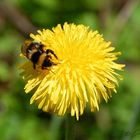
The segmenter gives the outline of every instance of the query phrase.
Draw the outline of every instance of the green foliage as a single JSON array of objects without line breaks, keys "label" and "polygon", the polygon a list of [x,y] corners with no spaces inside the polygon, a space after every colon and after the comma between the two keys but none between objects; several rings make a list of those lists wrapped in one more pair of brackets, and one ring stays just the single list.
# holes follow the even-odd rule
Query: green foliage
[{"label": "green foliage", "polygon": [[140,12],[140,7],[137,7],[135,11],[134,12],[133,16],[130,18],[128,23],[124,29],[123,29],[122,33],[119,37],[118,45],[120,50],[123,51],[123,55],[124,59],[130,61],[139,62],[140,58],[140,47],[139,49],[140,45],[139,40],[140,28],[137,26],[140,25],[140,20],[139,16]]},{"label": "green foliage", "polygon": [[2,61],[0,63],[0,81],[2,81],[3,82],[8,80],[8,77],[9,73],[7,64]]},{"label": "green foliage", "polygon": [[[71,22],[84,24],[95,30],[99,30],[108,40],[114,39],[113,45],[117,46],[117,50],[122,52],[119,62],[126,63],[126,67],[124,72],[124,78],[117,90],[119,94],[114,94],[108,104],[102,102],[101,104],[100,111],[95,113],[89,113],[88,109],[81,118],[79,122],[75,122],[74,131],[76,139],[85,140],[91,140],[95,139],[102,140],[114,139],[115,140],[122,139],[128,136],[136,140],[140,139],[140,131],[139,110],[140,106],[137,105],[140,101],[139,81],[140,77],[140,26],[139,28],[140,22],[140,4],[137,5],[130,17],[118,34],[112,34],[111,31],[117,32],[114,28],[114,22],[127,0],[118,0],[113,1],[109,0],[104,1],[102,0],[66,0],[15,0],[7,1],[8,4],[16,7],[34,26],[41,29],[44,28],[50,28],[59,23]],[[19,32],[19,28],[14,25],[10,18],[7,17],[0,13],[0,140],[59,140],[64,139],[64,135],[65,127],[63,118],[54,116],[52,114],[44,113],[37,109],[36,105],[29,105],[29,101],[32,93],[25,95],[24,90],[24,82],[22,81],[17,68],[20,60],[19,55],[21,43],[24,37],[22,32]],[[130,132],[129,128],[133,128],[133,132]],[[16,22],[20,22],[19,18]],[[122,26],[119,22],[118,25]]]}]

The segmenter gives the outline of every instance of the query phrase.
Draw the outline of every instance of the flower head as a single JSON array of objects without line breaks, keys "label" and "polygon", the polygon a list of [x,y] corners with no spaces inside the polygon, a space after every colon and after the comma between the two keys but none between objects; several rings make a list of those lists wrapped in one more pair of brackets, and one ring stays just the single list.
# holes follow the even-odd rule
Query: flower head
[{"label": "flower head", "polygon": [[65,23],[63,26],[59,25],[52,29],[52,31],[47,29],[39,30],[37,35],[30,34],[31,38],[35,41],[40,42],[45,45],[46,49],[50,49],[54,51],[57,56],[59,61],[57,65],[53,66],[49,69],[39,69],[41,68],[34,69],[31,61],[28,61],[21,66],[23,78],[27,81],[25,88],[25,92],[28,93],[35,88],[35,92],[31,98],[30,103],[36,102],[39,108],[46,112],[53,112],[59,115],[64,115],[67,111],[71,113],[71,117],[72,116],[76,115],[77,120],[79,119],[79,115],[82,115],[87,104],[88,103],[90,105],[91,111],[99,110],[99,104],[102,98],[107,102],[110,97],[112,91],[116,92],[116,85],[118,85],[118,79],[122,79],[120,75],[116,73],[116,70],[121,70],[125,66],[122,64],[118,64],[115,62],[120,52],[114,52],[114,47],[111,46],[111,42],[105,41],[102,36],[96,31],[92,31],[87,26],[81,25],[69,24]]}]

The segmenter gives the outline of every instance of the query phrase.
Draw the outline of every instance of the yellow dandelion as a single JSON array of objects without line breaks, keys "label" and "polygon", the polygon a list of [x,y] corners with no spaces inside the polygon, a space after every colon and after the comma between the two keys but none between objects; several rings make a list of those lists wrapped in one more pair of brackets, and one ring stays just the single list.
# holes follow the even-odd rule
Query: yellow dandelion
[{"label": "yellow dandelion", "polygon": [[77,120],[79,119],[79,116],[83,114],[85,107],[89,104],[92,112],[99,110],[99,104],[102,98],[107,102],[111,96],[111,92],[116,92],[116,87],[118,84],[118,79],[122,79],[120,75],[116,73],[116,70],[121,70],[125,66],[122,64],[118,64],[115,62],[120,54],[120,52],[113,52],[115,48],[111,46],[111,42],[108,42],[103,39],[102,35],[99,34],[98,31],[92,31],[87,27],[83,25],[78,25],[66,23],[62,26],[58,24],[55,28],[52,28],[52,30],[44,29],[41,31],[39,30],[37,35],[30,35],[33,40],[37,42],[44,44],[46,49],[50,49],[54,51],[58,58],[58,64],[53,66],[48,69],[44,69],[38,68],[34,69],[32,62],[28,60],[21,66],[22,72],[21,74],[27,82],[25,88],[25,92],[28,93],[34,89],[34,93],[30,101],[31,104],[35,102],[38,104],[38,108],[46,112],[52,112],[57,114],[61,116],[65,114],[66,112],[70,112],[71,116],[76,116]]}]

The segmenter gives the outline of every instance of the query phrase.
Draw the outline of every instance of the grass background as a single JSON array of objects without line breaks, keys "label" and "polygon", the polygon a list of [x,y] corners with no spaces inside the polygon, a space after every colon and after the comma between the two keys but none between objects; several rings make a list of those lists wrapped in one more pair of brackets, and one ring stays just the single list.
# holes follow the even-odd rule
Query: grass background
[{"label": "grass background", "polygon": [[21,45],[24,40],[29,37],[29,32],[36,33],[36,29],[50,28],[55,26],[59,23],[63,24],[66,21],[70,23],[83,24],[90,26],[90,29],[97,30],[104,35],[105,40],[111,40],[117,51],[121,51],[123,53],[120,57],[119,62],[127,64],[124,73],[123,71],[124,80],[120,82],[120,85],[117,89],[119,93],[114,95],[107,105],[104,101],[101,103],[99,112],[91,113],[88,108],[78,122],[73,118],[75,122],[73,132],[76,140],[127,140],[131,139],[136,140],[140,140],[140,89],[139,91],[140,83],[140,4],[139,0],[63,0],[1,0],[0,3],[0,140],[64,140],[65,130],[64,117],[58,117],[48,113],[44,113],[34,105],[29,105],[31,94],[27,95],[24,94],[24,82],[19,75],[19,72],[17,66],[20,60],[19,55]]}]

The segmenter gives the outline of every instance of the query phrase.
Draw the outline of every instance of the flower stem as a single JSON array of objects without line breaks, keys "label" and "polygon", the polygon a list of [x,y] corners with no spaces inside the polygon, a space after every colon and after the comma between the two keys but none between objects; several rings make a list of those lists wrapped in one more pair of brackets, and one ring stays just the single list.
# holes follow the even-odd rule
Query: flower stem
[{"label": "flower stem", "polygon": [[75,138],[75,134],[74,121],[73,117],[67,115],[65,119],[65,128],[66,126],[65,131],[65,140],[74,140]]},{"label": "flower stem", "polygon": [[50,128],[50,132],[48,138],[50,140],[58,140],[59,138],[59,132],[62,122],[63,119],[62,118],[55,115],[53,115],[52,118],[52,120]]}]

